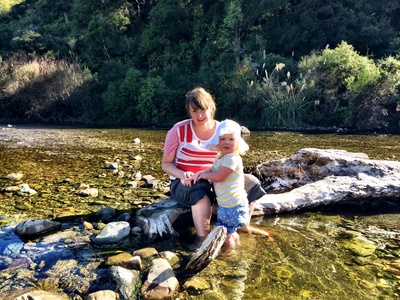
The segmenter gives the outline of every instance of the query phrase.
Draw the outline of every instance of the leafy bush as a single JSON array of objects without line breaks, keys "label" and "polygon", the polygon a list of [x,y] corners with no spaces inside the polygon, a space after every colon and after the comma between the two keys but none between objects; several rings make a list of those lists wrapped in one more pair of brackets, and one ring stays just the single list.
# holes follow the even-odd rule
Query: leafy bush
[{"label": "leafy bush", "polygon": [[334,49],[325,49],[320,53],[316,53],[303,57],[299,64],[305,88],[304,93],[305,97],[316,104],[316,121],[320,121],[325,116],[325,125],[333,125],[351,127],[361,130],[368,130],[383,129],[388,128],[386,103],[392,102],[396,94],[396,89],[399,85],[398,75],[396,75],[397,66],[393,59],[385,64],[377,65],[373,60],[358,54],[353,47],[344,42]]}]

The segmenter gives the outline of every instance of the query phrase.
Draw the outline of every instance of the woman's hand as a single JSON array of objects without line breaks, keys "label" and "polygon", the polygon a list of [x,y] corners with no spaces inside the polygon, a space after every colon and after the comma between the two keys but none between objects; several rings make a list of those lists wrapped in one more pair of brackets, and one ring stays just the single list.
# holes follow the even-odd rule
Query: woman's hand
[{"label": "woman's hand", "polygon": [[199,180],[204,179],[208,180],[207,174],[211,172],[207,171],[201,171],[199,172],[198,172],[191,177],[194,183],[197,183]]},{"label": "woman's hand", "polygon": [[188,172],[183,172],[183,173],[180,179],[181,183],[186,186],[191,186],[193,178],[192,178],[194,174],[193,172],[187,171]]}]

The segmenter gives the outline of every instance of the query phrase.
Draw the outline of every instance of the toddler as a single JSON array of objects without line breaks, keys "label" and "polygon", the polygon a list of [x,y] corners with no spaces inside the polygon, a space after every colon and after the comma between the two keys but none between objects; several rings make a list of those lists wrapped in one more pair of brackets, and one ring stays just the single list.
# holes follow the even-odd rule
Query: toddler
[{"label": "toddler", "polygon": [[227,236],[223,247],[225,251],[233,251],[237,245],[241,245],[237,229],[245,227],[249,220],[249,206],[247,198],[247,194],[244,187],[244,180],[243,163],[240,154],[243,154],[250,148],[241,136],[241,129],[239,124],[231,120],[225,120],[219,124],[216,134],[210,144],[210,146],[219,152],[211,168],[196,173],[189,179],[195,182],[201,179],[205,179],[213,182],[218,204],[216,225],[226,227],[227,231]]}]

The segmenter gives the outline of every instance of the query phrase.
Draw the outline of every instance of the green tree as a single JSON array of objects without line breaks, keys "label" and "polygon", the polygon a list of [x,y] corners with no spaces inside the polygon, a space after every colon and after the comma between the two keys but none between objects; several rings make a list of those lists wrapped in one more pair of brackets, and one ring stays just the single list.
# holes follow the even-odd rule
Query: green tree
[{"label": "green tree", "polygon": [[144,79],[141,83],[138,96],[138,100],[136,106],[137,117],[140,122],[147,123],[156,123],[165,120],[167,117],[168,112],[172,109],[168,101],[165,97],[165,92],[167,88],[161,77],[157,76],[158,77],[148,77]]},{"label": "green tree", "polygon": [[103,93],[102,97],[106,114],[107,120],[116,122],[120,121],[125,122],[137,122],[138,118],[136,109],[140,87],[143,80],[143,74],[138,70],[133,68],[128,70],[125,79],[114,81],[109,84],[107,91]]}]

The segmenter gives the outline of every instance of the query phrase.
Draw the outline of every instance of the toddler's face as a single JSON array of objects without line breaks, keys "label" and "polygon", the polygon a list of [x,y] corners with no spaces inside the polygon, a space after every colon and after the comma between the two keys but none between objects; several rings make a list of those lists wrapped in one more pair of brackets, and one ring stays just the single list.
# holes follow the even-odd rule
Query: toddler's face
[{"label": "toddler's face", "polygon": [[225,134],[219,137],[219,139],[218,149],[219,149],[223,155],[229,153],[231,153],[237,150],[238,148],[238,141],[235,135],[233,134]]}]

